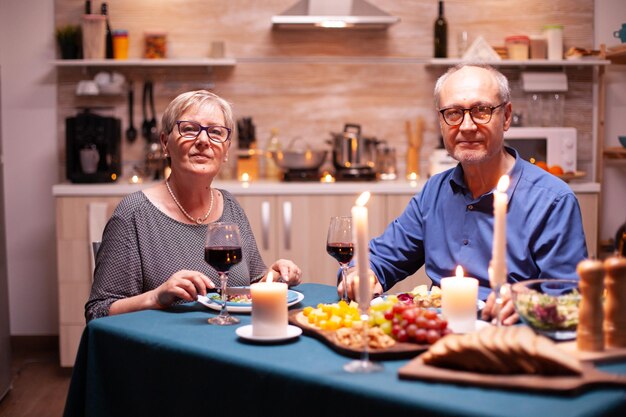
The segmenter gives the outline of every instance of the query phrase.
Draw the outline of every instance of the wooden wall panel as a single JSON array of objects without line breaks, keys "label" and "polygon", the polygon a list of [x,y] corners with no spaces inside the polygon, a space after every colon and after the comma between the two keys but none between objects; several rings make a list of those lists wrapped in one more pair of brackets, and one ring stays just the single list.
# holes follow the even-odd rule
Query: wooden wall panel
[{"label": "wooden wall panel", "polygon": [[[272,127],[278,127],[285,143],[299,135],[316,146],[323,147],[330,131],[340,131],[346,122],[362,123],[364,134],[386,140],[398,148],[398,159],[402,160],[405,147],[404,120],[413,120],[419,115],[425,118],[425,143],[422,158],[426,160],[439,135],[432,99],[434,81],[444,68],[429,68],[415,61],[432,56],[432,28],[437,10],[435,0],[368,0],[373,4],[401,18],[401,22],[384,31],[271,30],[270,17],[294,4],[297,0],[167,0],[108,0],[112,28],[128,29],[130,34],[130,57],[141,57],[143,32],[147,30],[162,30],[168,32],[168,51],[171,58],[208,57],[211,41],[222,40],[226,42],[226,55],[238,59],[235,68],[128,68],[118,69],[135,84],[135,128],[140,126],[142,81],[148,79],[155,80],[158,115],[176,94],[191,89],[210,88],[233,103],[237,117],[252,116],[257,126],[258,139],[263,145]],[[564,45],[591,48],[593,40],[593,0],[526,0],[447,0],[445,13],[448,21],[450,57],[455,55],[457,31],[468,30],[471,39],[480,34],[493,45],[503,45],[505,36],[516,34],[539,34],[543,25],[551,23],[564,24]],[[78,107],[103,107],[99,111],[121,118],[124,131],[127,126],[126,96],[77,97],[74,93],[77,80],[93,78],[97,71],[72,68],[58,69],[59,166],[64,176],[64,119],[76,113]],[[580,165],[590,163],[593,113],[592,68],[571,68],[566,70],[570,81],[566,101],[565,125],[576,127],[579,133]],[[82,3],[71,0],[55,0],[55,21],[57,25],[80,22]],[[124,143],[122,153],[127,168],[144,157],[143,141],[139,140],[132,144]],[[525,97],[514,89],[514,107],[526,112]],[[519,69],[505,69],[514,88],[519,89]],[[94,10],[99,10],[100,3],[94,2]]]}]

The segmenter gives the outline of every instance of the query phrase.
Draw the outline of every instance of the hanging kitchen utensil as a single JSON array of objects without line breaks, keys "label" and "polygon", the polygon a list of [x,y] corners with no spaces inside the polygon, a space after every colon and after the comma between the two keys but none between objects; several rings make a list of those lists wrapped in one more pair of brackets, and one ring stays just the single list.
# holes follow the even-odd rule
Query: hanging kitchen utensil
[{"label": "hanging kitchen utensil", "polygon": [[128,117],[129,115],[128,121],[129,125],[125,133],[128,142],[133,143],[137,136],[137,131],[134,125],[133,115],[134,105],[134,88],[132,83],[130,83],[128,93]]},{"label": "hanging kitchen utensil", "polygon": [[154,86],[152,81],[149,82],[148,92],[151,115],[151,119],[149,121],[150,136],[149,141],[151,143],[158,143],[159,137],[157,126],[156,112],[155,108],[154,99]]},{"label": "hanging kitchen utensil", "polygon": [[142,123],[142,137],[146,139],[146,141],[150,142],[151,132],[150,121],[148,118],[148,112],[147,108],[148,102],[148,96],[149,82],[145,81],[143,86],[142,105],[142,114],[143,118]]}]

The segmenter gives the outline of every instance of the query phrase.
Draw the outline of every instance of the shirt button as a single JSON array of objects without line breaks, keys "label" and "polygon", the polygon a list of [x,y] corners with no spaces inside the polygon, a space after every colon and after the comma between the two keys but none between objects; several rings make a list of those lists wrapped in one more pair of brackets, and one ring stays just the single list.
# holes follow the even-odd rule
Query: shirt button
[{"label": "shirt button", "polygon": [[473,211],[474,206],[470,204],[470,205],[467,206],[467,209],[471,211],[472,209]]},{"label": "shirt button", "polygon": [[468,239],[464,239],[463,241],[463,245],[468,245],[469,241]]}]

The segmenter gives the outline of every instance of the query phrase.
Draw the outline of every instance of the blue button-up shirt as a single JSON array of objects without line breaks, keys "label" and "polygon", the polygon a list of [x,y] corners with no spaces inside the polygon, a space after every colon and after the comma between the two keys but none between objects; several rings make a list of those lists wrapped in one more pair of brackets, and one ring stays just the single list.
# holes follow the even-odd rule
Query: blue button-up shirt
[{"label": "blue button-up shirt", "polygon": [[[439,285],[442,277],[454,276],[457,265],[462,265],[466,275],[479,279],[479,298],[485,299],[489,293],[488,266],[492,256],[493,226],[493,191],[474,199],[465,183],[461,164],[454,168],[434,176],[427,181],[422,191],[414,196],[403,213],[389,225],[381,236],[370,241],[370,265],[386,291],[394,284],[412,274],[425,264],[426,272],[435,285]],[[565,182],[519,157],[515,150],[506,148],[517,160],[509,173],[507,228],[507,266],[509,283],[536,278],[558,278],[577,279],[576,265],[587,256],[587,252],[579,205],[575,195]]]}]

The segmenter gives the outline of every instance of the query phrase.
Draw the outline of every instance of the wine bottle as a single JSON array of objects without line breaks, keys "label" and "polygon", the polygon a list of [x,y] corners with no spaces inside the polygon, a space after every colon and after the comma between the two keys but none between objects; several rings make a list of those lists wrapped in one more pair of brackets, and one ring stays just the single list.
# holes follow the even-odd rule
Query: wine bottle
[{"label": "wine bottle", "polygon": [[113,40],[112,33],[108,17],[108,10],[107,3],[103,2],[101,5],[101,14],[105,16],[106,18],[106,59],[110,59],[114,58],[113,49]]},{"label": "wine bottle", "polygon": [[438,17],[434,24],[434,58],[447,58],[447,22],[444,16],[443,0],[439,0],[439,10]]}]

